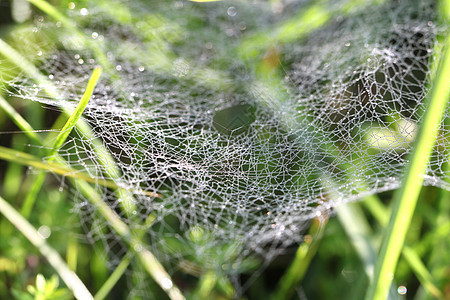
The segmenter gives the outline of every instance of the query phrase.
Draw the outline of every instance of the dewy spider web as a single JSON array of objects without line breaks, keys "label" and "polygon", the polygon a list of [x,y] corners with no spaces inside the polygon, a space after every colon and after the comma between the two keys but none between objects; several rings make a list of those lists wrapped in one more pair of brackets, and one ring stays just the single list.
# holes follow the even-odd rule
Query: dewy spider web
[{"label": "dewy spider web", "polygon": [[[131,216],[121,209],[124,200],[101,185],[95,187],[106,203],[116,211],[131,228],[142,228],[143,221],[151,215],[154,219],[151,227],[145,231],[152,252],[173,272],[181,268],[194,273],[198,267],[233,275],[253,266],[253,256],[268,262],[289,246],[300,242],[306,221],[328,212],[337,205],[398,187],[424,108],[424,99],[428,96],[431,67],[440,45],[437,37],[448,29],[437,21],[434,1],[367,1],[362,3],[351,1],[323,1],[319,4],[302,1],[258,2],[194,3],[181,1],[128,3],[97,1],[66,11],[86,37],[75,36],[58,23],[37,19],[33,38],[42,44],[33,58],[60,92],[58,99],[48,97],[41,87],[24,75],[10,82],[10,89],[15,95],[57,107],[76,107],[90,73],[99,60],[91,45],[102,49],[113,68],[106,71],[84,114],[94,136],[102,141],[114,158],[122,174],[115,181],[134,195]],[[112,266],[117,264],[128,248],[74,186],[75,206],[91,239],[102,240]],[[107,172],[94,153],[93,144],[78,130],[59,152],[72,168],[87,171],[93,178],[104,179]],[[442,123],[436,148],[425,176],[425,184],[450,190],[448,174],[441,170],[449,155],[449,127]],[[51,45],[49,37],[59,37],[59,43]],[[157,192],[163,197],[153,197],[143,192]],[[135,288],[134,293],[149,293]],[[21,39],[30,38],[27,32]]]}]

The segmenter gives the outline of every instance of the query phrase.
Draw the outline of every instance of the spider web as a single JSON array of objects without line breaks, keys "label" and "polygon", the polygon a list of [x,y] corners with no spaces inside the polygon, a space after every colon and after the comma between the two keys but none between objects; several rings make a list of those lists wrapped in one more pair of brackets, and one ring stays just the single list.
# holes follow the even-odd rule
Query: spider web
[{"label": "spider web", "polygon": [[[124,200],[100,184],[94,188],[131,228],[144,229],[149,248],[173,274],[180,270],[197,275],[200,270],[212,270],[232,275],[256,269],[255,259],[267,263],[290,246],[301,242],[303,231],[309,220],[326,216],[337,205],[399,187],[408,156],[424,111],[424,99],[429,95],[432,66],[440,48],[439,37],[448,29],[437,20],[435,4],[431,1],[324,1],[316,5],[307,1],[199,3],[176,1],[141,3],[137,1],[104,3],[97,1],[65,11],[83,33],[84,38],[74,35],[59,24],[38,18],[33,29],[42,48],[31,57],[59,91],[58,98],[47,96],[42,87],[23,75],[10,82],[10,91],[21,97],[61,108],[74,108],[81,97],[92,69],[100,62],[97,54],[89,49],[93,43],[104,52],[113,68],[104,73],[84,114],[92,129],[89,135],[77,129],[59,152],[73,169],[85,171],[98,180],[108,178],[108,167],[101,163],[96,153],[93,138],[100,140],[113,157],[120,172],[113,180],[133,195],[131,214],[123,210]],[[105,252],[113,268],[129,250],[99,214],[98,209],[73,186],[74,211],[79,214],[90,240],[103,242]],[[449,159],[449,126],[442,123],[435,151],[430,161],[423,183],[450,190],[449,173],[441,169]],[[148,296],[149,290],[134,286],[131,296]],[[141,225],[150,215],[154,219],[150,228]],[[53,35],[58,37],[58,43],[49,43]],[[31,39],[28,34],[15,38]],[[162,197],[150,196],[153,191]]]}]

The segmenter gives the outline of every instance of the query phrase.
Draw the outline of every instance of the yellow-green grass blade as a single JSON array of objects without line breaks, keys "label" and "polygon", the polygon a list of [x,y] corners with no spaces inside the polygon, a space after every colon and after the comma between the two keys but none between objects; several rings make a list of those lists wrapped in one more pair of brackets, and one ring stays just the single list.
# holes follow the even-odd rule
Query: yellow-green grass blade
[{"label": "yellow-green grass blade", "polygon": [[[64,143],[84,111],[93,93],[96,85],[101,75],[102,71],[101,67],[96,67],[93,72],[88,82],[85,92],[82,97],[79,103],[74,111],[70,116],[63,128],[62,128],[60,133],[57,137],[52,149],[51,156],[53,156]],[[49,159],[53,159],[52,157]]]},{"label": "yellow-green grass blade", "polygon": [[419,132],[414,149],[411,155],[411,162],[407,169],[401,188],[395,192],[393,197],[394,205],[390,221],[385,234],[376,266],[374,279],[369,288],[366,298],[368,300],[373,299],[378,300],[385,299],[395,271],[400,253],[403,247],[406,234],[408,229],[416,206],[419,193],[424,180],[423,176],[436,139],[436,134],[447,104],[449,95],[448,74],[450,74],[450,55],[449,51],[450,43],[450,38],[447,38],[442,57],[436,75],[433,79],[430,101],[424,117],[424,122]]},{"label": "yellow-green grass blade", "polygon": [[[52,172],[56,174],[68,177],[103,186],[109,188],[118,190],[123,188],[117,185],[114,181],[98,178],[94,178],[86,172],[79,170],[74,169],[64,165],[58,162],[45,161],[30,154],[14,150],[6,147],[0,146],[0,159],[21,164],[23,165],[30,166],[42,170]],[[138,193],[154,197],[158,197],[162,196],[156,193],[143,191]]]}]

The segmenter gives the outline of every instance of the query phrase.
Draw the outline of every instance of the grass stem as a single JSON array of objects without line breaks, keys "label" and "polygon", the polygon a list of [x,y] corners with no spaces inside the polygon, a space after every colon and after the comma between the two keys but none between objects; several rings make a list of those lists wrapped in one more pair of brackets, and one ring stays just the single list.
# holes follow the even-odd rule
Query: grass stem
[{"label": "grass stem", "polygon": [[448,74],[450,74],[450,55],[449,50],[450,38],[447,39],[442,58],[436,74],[433,80],[431,95],[429,104],[424,117],[424,122],[419,132],[411,158],[411,163],[408,167],[401,188],[395,192],[393,197],[394,205],[392,213],[376,264],[374,280],[371,284],[366,296],[366,300],[385,300],[390,285],[393,279],[394,272],[397,264],[414,211],[416,206],[419,193],[424,180],[423,176],[436,139],[436,135],[444,113],[448,100],[449,95]]}]

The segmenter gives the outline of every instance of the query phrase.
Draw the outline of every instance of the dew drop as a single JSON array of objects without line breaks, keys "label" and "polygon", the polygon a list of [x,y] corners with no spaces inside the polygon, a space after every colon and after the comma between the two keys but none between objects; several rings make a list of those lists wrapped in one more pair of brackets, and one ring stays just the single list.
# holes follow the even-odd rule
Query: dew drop
[{"label": "dew drop", "polygon": [[32,30],[32,32],[36,33],[37,32],[40,30],[36,27],[33,27]]},{"label": "dew drop", "polygon": [[397,290],[398,294],[403,295],[405,295],[407,292],[407,288],[404,286],[399,286]]},{"label": "dew drop", "polygon": [[114,68],[118,71],[121,71],[122,70],[122,66],[120,65],[118,65]]},{"label": "dew drop", "polygon": [[141,72],[143,72],[145,69],[145,67],[143,66],[139,66],[138,70]]},{"label": "dew drop", "polygon": [[38,228],[38,232],[39,236],[43,239],[45,239],[49,238],[51,234],[51,230],[48,226],[44,225]]},{"label": "dew drop", "polygon": [[84,63],[84,60],[80,58],[79,60],[78,58],[78,62],[80,65]]},{"label": "dew drop", "polygon": [[89,14],[89,12],[87,8],[84,8],[80,9],[80,14],[83,16],[85,16]]},{"label": "dew drop", "polygon": [[69,9],[74,9],[75,7],[75,3],[74,2],[70,2],[68,5]]},{"label": "dew drop", "polygon": [[161,279],[161,287],[166,290],[171,289],[173,285],[172,281],[168,278],[166,277]]},{"label": "dew drop", "polygon": [[48,79],[52,79],[50,80],[54,79],[54,75],[52,74],[51,73],[48,77],[50,78]]},{"label": "dew drop", "polygon": [[236,16],[237,15],[237,11],[235,7],[233,6],[229,7],[227,10],[227,14],[232,17]]},{"label": "dew drop", "polygon": [[38,56],[42,56],[43,52],[42,51],[38,51],[37,54]]},{"label": "dew drop", "polygon": [[348,47],[352,44],[350,42],[346,42],[344,45],[347,47]]},{"label": "dew drop", "polygon": [[93,39],[95,39],[99,36],[97,32],[93,32],[91,35]]}]

